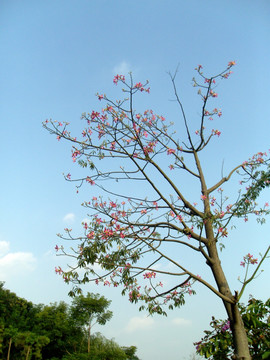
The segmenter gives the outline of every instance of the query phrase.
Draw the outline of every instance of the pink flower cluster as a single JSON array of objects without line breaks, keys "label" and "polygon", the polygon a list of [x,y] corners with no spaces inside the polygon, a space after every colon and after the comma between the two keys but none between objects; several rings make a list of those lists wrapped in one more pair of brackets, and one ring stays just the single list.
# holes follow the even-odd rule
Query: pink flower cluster
[{"label": "pink flower cluster", "polygon": [[116,86],[118,82],[119,81],[120,81],[124,82],[125,80],[125,76],[124,75],[120,75],[116,74],[118,75],[114,76],[113,82]]},{"label": "pink flower cluster", "polygon": [[148,272],[143,275],[144,279],[148,279],[155,278],[156,277],[156,273],[154,272]]},{"label": "pink flower cluster", "polygon": [[246,267],[244,266],[247,264],[251,264],[253,265],[258,263],[258,259],[257,258],[255,259],[249,252],[247,255],[243,257],[243,260],[245,260],[240,262],[240,266]]}]

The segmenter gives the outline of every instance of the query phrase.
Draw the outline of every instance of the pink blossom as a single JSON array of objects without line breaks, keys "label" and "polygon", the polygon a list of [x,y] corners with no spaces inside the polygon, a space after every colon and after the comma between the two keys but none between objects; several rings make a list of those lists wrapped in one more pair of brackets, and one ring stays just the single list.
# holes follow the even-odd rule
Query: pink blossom
[{"label": "pink blossom", "polygon": [[57,267],[55,267],[55,273],[58,273],[60,276],[63,272],[63,271],[61,267],[59,265],[57,269]]},{"label": "pink blossom", "polygon": [[92,110],[91,116],[91,120],[94,120],[99,118],[100,114],[100,113],[93,111]]},{"label": "pink blossom", "polygon": [[86,180],[86,182],[90,183],[91,185],[95,185],[95,182],[89,177],[87,177]]},{"label": "pink blossom", "polygon": [[116,86],[119,80],[123,82],[125,81],[125,76],[121,75],[118,75],[118,74],[114,77],[113,82]]},{"label": "pink blossom", "polygon": [[176,150],[174,149],[169,148],[167,151],[167,153],[168,155],[173,154],[174,154]]},{"label": "pink blossom", "polygon": [[117,142],[113,141],[110,146],[110,147],[113,151],[115,149],[115,145],[116,143]]},{"label": "pink blossom", "polygon": [[211,96],[215,98],[219,95],[218,94],[212,90],[210,90],[210,96]]},{"label": "pink blossom", "polygon": [[95,234],[94,231],[92,231],[88,233],[87,236],[88,239],[93,239]]},{"label": "pink blossom", "polygon": [[143,275],[144,279],[149,278],[155,278],[156,277],[156,273],[154,272],[148,272]]},{"label": "pink blossom", "polygon": [[154,205],[156,210],[158,210],[158,204],[155,200],[153,203],[153,205]]},{"label": "pink blossom", "polygon": [[116,208],[117,206],[115,202],[111,201],[110,200],[110,205],[112,208]]},{"label": "pink blossom", "polygon": [[218,230],[218,233],[220,233],[222,237],[227,237],[228,235],[227,229],[225,228],[220,227]]},{"label": "pink blossom", "polygon": [[221,134],[222,133],[218,130],[214,130],[213,128],[212,133],[214,135],[220,136]]},{"label": "pink blossom", "polygon": [[220,219],[224,217],[225,214],[223,210],[222,212],[219,213],[219,217]]}]

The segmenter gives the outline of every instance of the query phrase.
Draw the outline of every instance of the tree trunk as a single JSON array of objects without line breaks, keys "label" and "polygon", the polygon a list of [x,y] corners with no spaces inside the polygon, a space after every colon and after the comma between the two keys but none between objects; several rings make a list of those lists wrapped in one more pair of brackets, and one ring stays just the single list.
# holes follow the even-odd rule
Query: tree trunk
[{"label": "tree trunk", "polygon": [[91,323],[89,323],[88,339],[88,354],[90,354],[90,343],[91,329]]},{"label": "tree trunk", "polygon": [[248,345],[248,341],[246,332],[238,306],[237,296],[233,296],[230,289],[226,278],[222,268],[221,263],[219,258],[215,240],[213,237],[213,241],[209,242],[208,251],[211,261],[208,265],[209,265],[211,269],[217,285],[219,290],[221,294],[232,300],[232,303],[223,299],[222,300],[228,316],[230,323],[230,327],[232,331],[234,347],[234,355],[233,359],[238,360],[251,360],[251,358]]},{"label": "tree trunk", "polygon": [[27,360],[29,359],[29,357],[31,346],[29,345],[27,350],[26,359]]},{"label": "tree trunk", "polygon": [[[231,328],[233,336],[234,345],[235,353],[235,359],[240,360],[250,360],[251,358],[248,345],[248,341],[246,332],[240,312],[238,306],[237,302],[236,304],[230,304],[231,310],[233,316]],[[230,324],[231,322],[230,318],[229,316]]]},{"label": "tree trunk", "polygon": [[7,356],[7,360],[11,359],[10,358],[10,354],[12,342],[12,338],[10,338],[9,343],[8,352]]}]

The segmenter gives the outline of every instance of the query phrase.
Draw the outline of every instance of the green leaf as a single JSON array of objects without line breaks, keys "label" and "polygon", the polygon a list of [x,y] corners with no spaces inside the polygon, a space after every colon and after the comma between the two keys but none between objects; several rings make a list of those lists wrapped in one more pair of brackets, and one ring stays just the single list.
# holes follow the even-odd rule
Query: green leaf
[{"label": "green leaf", "polygon": [[265,352],[262,356],[262,359],[269,359],[270,357],[270,351]]}]

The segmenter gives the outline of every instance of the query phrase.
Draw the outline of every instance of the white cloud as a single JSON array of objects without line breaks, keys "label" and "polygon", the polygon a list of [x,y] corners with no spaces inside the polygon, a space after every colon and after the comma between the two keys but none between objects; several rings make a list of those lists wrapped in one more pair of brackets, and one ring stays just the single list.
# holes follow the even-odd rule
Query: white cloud
[{"label": "white cloud", "polygon": [[30,272],[34,270],[36,265],[36,260],[33,254],[28,252],[17,252],[15,253],[9,253],[4,256],[0,258],[0,278],[4,280],[11,277],[16,275],[16,276],[24,274],[27,272]]},{"label": "white cloud", "polygon": [[69,213],[65,215],[63,219],[64,222],[69,223],[74,222],[75,218],[75,214],[73,213]]},{"label": "white cloud", "polygon": [[190,320],[182,318],[174,318],[172,321],[173,324],[179,326],[191,326],[192,322]]},{"label": "white cloud", "polygon": [[9,250],[9,242],[5,241],[0,241],[0,256],[2,256],[6,254]]},{"label": "white cloud", "polygon": [[134,317],[130,319],[126,329],[128,332],[132,332],[140,330],[147,330],[154,325],[154,321],[152,318],[148,317]]},{"label": "white cloud", "polygon": [[117,74],[122,75],[127,75],[131,70],[131,65],[126,62],[127,61],[122,61],[120,64],[116,65],[113,69],[113,74],[115,75]]}]

